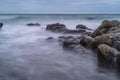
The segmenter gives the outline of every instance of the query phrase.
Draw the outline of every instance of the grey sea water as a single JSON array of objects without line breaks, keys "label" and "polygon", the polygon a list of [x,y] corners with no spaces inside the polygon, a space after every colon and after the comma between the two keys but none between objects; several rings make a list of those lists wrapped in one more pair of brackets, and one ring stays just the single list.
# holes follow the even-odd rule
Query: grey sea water
[{"label": "grey sea water", "polygon": [[[17,14],[11,15],[7,15],[1,14],[0,17],[0,21],[4,23],[2,30],[0,30],[0,80],[120,80],[119,74],[114,70],[108,69],[103,68],[99,66],[97,61],[96,54],[95,54],[91,52],[89,54],[81,53],[76,53],[69,51],[65,51],[56,41],[50,42],[46,40],[47,37],[51,37],[51,36],[56,38],[61,35],[63,35],[64,34],[48,32],[45,29],[46,25],[52,23],[57,23],[57,22],[65,24],[68,28],[73,29],[75,29],[76,24],[83,24],[95,30],[101,23],[104,20],[112,20],[117,19],[115,20],[120,20],[120,15],[93,15],[65,14],[43,14],[39,15],[39,14],[34,15],[26,14],[19,15]],[[36,22],[41,24],[41,27],[30,27],[26,26],[26,23],[30,23],[31,22],[36,23]]]}]

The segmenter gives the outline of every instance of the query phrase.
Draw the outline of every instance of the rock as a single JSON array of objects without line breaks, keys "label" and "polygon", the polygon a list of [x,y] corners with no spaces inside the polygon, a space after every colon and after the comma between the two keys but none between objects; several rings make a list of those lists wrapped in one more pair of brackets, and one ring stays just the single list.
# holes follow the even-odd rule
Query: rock
[{"label": "rock", "polygon": [[60,39],[58,40],[61,45],[62,45],[64,49],[71,49],[71,50],[75,48],[76,46],[80,44],[80,37],[76,36],[61,36],[57,39]]},{"label": "rock", "polygon": [[30,26],[42,26],[38,23],[28,23],[25,25]]},{"label": "rock", "polygon": [[115,63],[117,61],[115,61],[117,57],[119,52],[118,51],[118,50],[109,46],[105,44],[100,44],[98,47],[98,51],[97,55],[98,59],[102,61],[103,62],[105,62],[109,64]]},{"label": "rock", "polygon": [[98,36],[94,38],[93,47],[96,47],[100,44],[107,44],[111,46],[113,46],[115,41],[120,41],[120,33],[112,33],[108,34],[104,34],[100,36]]},{"label": "rock", "polygon": [[77,44],[73,42],[68,41],[64,41],[63,44],[63,48],[68,49],[73,49]]},{"label": "rock", "polygon": [[116,50],[120,51],[120,41],[114,41],[113,46],[113,48],[118,49]]},{"label": "rock", "polygon": [[103,44],[107,44],[112,45],[112,40],[113,34],[104,34],[100,36],[98,36],[94,38],[93,47],[98,47],[98,45]]},{"label": "rock", "polygon": [[52,37],[48,37],[47,40],[51,40],[55,38]]},{"label": "rock", "polygon": [[87,31],[82,29],[80,30],[67,30],[63,33],[72,34],[77,34],[86,32]]},{"label": "rock", "polygon": [[77,29],[83,30],[81,29],[86,30],[92,30],[93,32],[93,30],[88,28],[86,25],[80,24],[76,26],[76,30]]},{"label": "rock", "polygon": [[82,35],[80,36],[86,36],[84,35],[88,36],[92,36],[92,32],[85,32],[80,34]]},{"label": "rock", "polygon": [[58,41],[53,37],[48,37],[46,40],[50,42],[53,42]]},{"label": "rock", "polygon": [[88,29],[88,27],[86,25],[80,24],[76,26],[76,29]]},{"label": "rock", "polygon": [[56,23],[54,24],[48,24],[46,28],[46,30],[56,32],[63,32],[67,30],[66,26],[64,24]]},{"label": "rock", "polygon": [[[95,37],[103,34],[110,33],[111,33],[112,30],[115,30],[119,28],[120,28],[120,22],[116,20],[108,21],[109,20],[104,20],[100,26],[93,32],[92,36]],[[113,27],[118,27],[116,28]],[[112,27],[113,29],[111,30]]]},{"label": "rock", "polygon": [[3,26],[3,23],[0,23],[0,30]]},{"label": "rock", "polygon": [[89,36],[85,35],[86,36],[83,36],[80,42],[81,44],[85,46],[89,46],[92,45],[92,44],[94,40],[95,39]]}]

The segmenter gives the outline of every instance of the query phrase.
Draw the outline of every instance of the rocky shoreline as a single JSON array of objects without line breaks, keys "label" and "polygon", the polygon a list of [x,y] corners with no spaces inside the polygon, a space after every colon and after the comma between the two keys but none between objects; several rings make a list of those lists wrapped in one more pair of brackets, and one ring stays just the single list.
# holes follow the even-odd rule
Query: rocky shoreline
[{"label": "rocky shoreline", "polygon": [[[98,28],[94,31],[86,26],[87,25],[79,24],[78,24],[74,30],[67,28],[66,25],[58,23],[50,24],[49,23],[46,27],[46,31],[50,31],[56,33],[66,34],[70,34],[70,35],[68,36],[59,36],[57,39],[53,37],[49,37],[48,36],[47,41],[56,41],[66,50],[70,50],[76,52],[84,53],[88,53],[89,50],[91,50],[95,52],[97,56],[99,63],[103,66],[113,67],[119,69],[120,71],[120,21],[114,20],[110,21],[108,20],[104,20]],[[25,25],[30,26],[42,26],[38,23],[28,23]],[[0,23],[0,30],[3,26],[3,23]],[[76,35],[72,36],[71,34],[78,34]]]},{"label": "rocky shoreline", "polygon": [[[102,66],[113,67],[119,69],[120,69],[120,45],[119,47],[120,41],[120,22],[116,20],[108,21],[110,20],[104,20],[98,28],[94,31],[91,29],[90,29],[86,26],[82,24],[77,25],[75,30],[68,29],[64,24],[56,23],[55,24],[51,24],[47,25],[46,30],[49,31],[65,34],[67,33],[68,34],[80,34],[80,36],[76,35],[77,36],[59,36],[57,40],[64,49],[68,49],[68,50],[80,52],[85,53],[87,53],[88,50],[92,50],[96,53],[99,63],[101,63]],[[54,40],[54,38],[53,37],[49,37],[49,38],[46,39],[48,40]],[[92,31],[94,32],[91,32]]]}]

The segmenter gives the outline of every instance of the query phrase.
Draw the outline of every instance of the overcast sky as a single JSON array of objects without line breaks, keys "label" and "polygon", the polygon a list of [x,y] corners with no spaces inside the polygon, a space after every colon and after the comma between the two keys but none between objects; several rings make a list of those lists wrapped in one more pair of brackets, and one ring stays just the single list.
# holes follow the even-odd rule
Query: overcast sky
[{"label": "overcast sky", "polygon": [[119,14],[120,12],[120,0],[0,0],[0,11],[1,15],[3,13],[11,14],[11,13],[15,14],[19,13],[20,15],[21,13],[25,14],[29,13],[30,14],[55,14],[53,13],[62,14],[60,13],[65,14]]}]

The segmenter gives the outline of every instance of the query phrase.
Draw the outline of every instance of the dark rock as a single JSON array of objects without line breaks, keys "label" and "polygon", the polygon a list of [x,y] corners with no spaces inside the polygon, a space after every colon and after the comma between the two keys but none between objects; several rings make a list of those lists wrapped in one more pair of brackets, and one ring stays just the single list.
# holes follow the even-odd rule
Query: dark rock
[{"label": "dark rock", "polygon": [[82,45],[87,46],[93,45],[92,44],[94,40],[95,39],[89,36],[85,35],[86,36],[82,36],[82,38],[80,42]]},{"label": "dark rock", "polygon": [[3,26],[3,23],[0,23],[0,30]]},{"label": "dark rock", "polygon": [[104,20],[100,26],[93,32],[92,36],[95,37],[100,35],[105,34],[113,33],[120,32],[120,22],[116,20],[108,21],[109,20]]},{"label": "dark rock", "polygon": [[66,26],[64,24],[56,23],[54,24],[48,24],[46,28],[46,30],[56,32],[63,32],[67,30]]},{"label": "dark rock", "polygon": [[93,46],[96,47],[100,44],[107,44],[111,46],[113,46],[115,41],[120,41],[120,33],[112,33],[108,34],[104,34],[100,36],[95,37],[94,39]]},{"label": "dark rock", "polygon": [[88,29],[88,27],[86,25],[80,24],[76,26],[76,29]]},{"label": "dark rock", "polygon": [[55,39],[53,37],[48,37],[47,40]]},{"label": "dark rock", "polygon": [[66,49],[75,49],[73,48],[80,44],[80,37],[76,36],[61,36],[57,39],[60,39],[57,41],[59,41],[61,45],[62,43],[63,48]]},{"label": "dark rock", "polygon": [[30,26],[42,26],[38,23],[28,23],[25,25]]},{"label": "dark rock", "polygon": [[116,60],[117,69],[120,71],[120,52]]},{"label": "dark rock", "polygon": [[80,24],[76,26],[76,30],[77,29],[83,30],[81,29],[88,30],[92,30],[93,32],[93,30],[88,28],[86,25]]},{"label": "dark rock", "polygon": [[116,41],[113,43],[113,47],[119,51],[120,51],[120,41]]},{"label": "dark rock", "polygon": [[118,53],[118,49],[117,51],[116,49],[109,46],[105,44],[100,44],[98,47],[98,51],[97,55],[98,59],[106,63],[106,64],[110,64],[110,65],[115,63],[116,62],[116,58],[117,58],[119,51]]},{"label": "dark rock", "polygon": [[94,38],[93,47],[96,47],[97,49],[98,45],[103,44],[107,44],[112,45],[112,34],[104,34],[100,36],[98,36]]},{"label": "dark rock", "polygon": [[77,45],[76,43],[68,41],[64,41],[63,44],[63,48],[72,49]]},{"label": "dark rock", "polygon": [[52,37],[48,37],[47,40],[48,41],[52,42],[50,41],[56,41],[56,39]]}]

